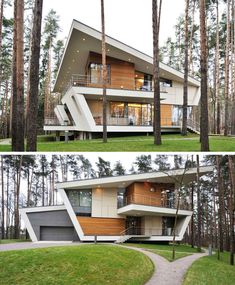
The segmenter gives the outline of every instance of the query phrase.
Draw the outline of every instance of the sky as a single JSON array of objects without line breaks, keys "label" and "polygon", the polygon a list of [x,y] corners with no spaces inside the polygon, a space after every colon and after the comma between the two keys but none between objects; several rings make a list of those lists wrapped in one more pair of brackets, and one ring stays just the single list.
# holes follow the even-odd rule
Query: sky
[{"label": "sky", "polygon": [[[105,8],[106,34],[115,38],[137,49],[152,56],[152,0],[105,0]],[[101,30],[100,7],[100,0],[69,0],[65,1],[53,0],[45,0],[43,14],[46,15],[50,9],[55,9],[60,16],[60,24],[62,28],[60,35],[63,38],[67,36],[73,19],[80,21],[96,29]],[[163,0],[160,42],[162,46],[169,36],[174,36],[174,26],[178,17],[184,13],[184,0]]]}]

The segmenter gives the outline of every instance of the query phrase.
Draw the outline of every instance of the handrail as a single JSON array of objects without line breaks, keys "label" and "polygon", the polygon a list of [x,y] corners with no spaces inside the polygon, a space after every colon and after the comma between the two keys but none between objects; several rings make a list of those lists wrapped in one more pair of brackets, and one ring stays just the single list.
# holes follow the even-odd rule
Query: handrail
[{"label": "handrail", "polygon": [[187,123],[188,127],[192,128],[192,129],[197,131],[200,132],[200,124],[192,119],[188,118],[190,119],[187,119]]},{"label": "handrail", "polygon": [[[173,236],[174,229],[173,227],[163,228],[151,228],[139,227],[131,226],[123,231],[122,233],[121,231],[121,236]],[[178,231],[176,229],[175,234],[178,235]]]},{"label": "handrail", "polygon": [[53,117],[48,117],[44,119],[44,125],[47,126],[72,126],[72,123],[69,121],[64,121],[64,123],[62,123],[57,119],[59,118]]},{"label": "handrail", "polygon": [[174,198],[170,198],[170,199],[166,197],[165,198],[161,197],[162,198],[157,198],[139,194],[133,194],[125,197],[124,206],[132,204],[137,204],[151,206],[159,207],[170,208],[174,209],[175,202]]},{"label": "handrail", "polygon": [[[137,84],[136,81],[140,78],[133,77],[133,78],[121,76],[114,78],[110,77],[107,78],[107,82],[108,88],[118,89],[131,90],[140,91],[153,92],[154,90],[153,85],[151,80],[143,80],[143,84]],[[97,87],[97,85],[102,86],[103,82],[102,76],[93,76],[81,74],[72,74],[71,78],[65,88],[64,93],[63,91],[64,95],[71,87]],[[177,87],[174,87],[160,86],[160,92],[163,93],[168,93],[170,90],[177,89]],[[131,84],[133,84],[133,88],[129,88]]]},{"label": "handrail", "polygon": [[129,227],[123,231],[119,233],[121,234],[119,235],[123,235],[124,236],[127,231],[133,228],[133,226],[132,226],[130,227]]},{"label": "handrail", "polygon": [[[132,127],[139,126],[148,127],[153,126],[153,123],[150,121],[143,121],[139,123],[137,122],[131,122],[129,118],[127,117],[119,117],[107,116],[107,124],[110,126],[134,126]],[[177,121],[173,122],[172,119],[173,118],[163,118],[162,117],[161,122],[162,127],[173,127],[171,126],[179,127],[181,126],[180,121],[176,122]],[[97,114],[93,114],[93,117],[97,126],[99,126],[103,124],[103,121],[102,114],[95,113]]]}]

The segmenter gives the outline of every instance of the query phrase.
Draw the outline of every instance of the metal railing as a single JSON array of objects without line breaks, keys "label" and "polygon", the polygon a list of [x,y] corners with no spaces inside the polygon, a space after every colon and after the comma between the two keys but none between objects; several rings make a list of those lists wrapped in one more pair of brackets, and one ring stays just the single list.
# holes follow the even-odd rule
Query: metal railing
[{"label": "metal railing", "polygon": [[190,129],[199,133],[200,133],[200,123],[199,123],[196,121],[192,119],[188,119],[187,121],[187,125]]},{"label": "metal railing", "polygon": [[[153,125],[152,121],[150,120],[134,120],[127,117],[116,117],[108,116],[107,119],[107,124],[110,126],[143,126],[148,127]],[[172,121],[172,118],[162,118],[161,121],[161,126],[164,127],[172,127],[170,126],[180,127],[181,125],[180,119],[179,121]],[[97,126],[103,125],[103,121],[102,114],[95,114],[94,117],[93,117]]]},{"label": "metal railing", "polygon": [[118,201],[118,208],[121,208],[128,205],[133,204],[149,206],[160,207],[166,208],[170,208],[174,209],[175,207],[175,199],[173,198],[164,198],[166,197],[158,198],[152,197],[139,194],[133,194],[125,197],[124,197],[123,201]]},{"label": "metal railing", "polygon": [[[122,232],[121,233],[122,236],[127,236],[125,235],[134,236],[173,236],[173,230],[175,230],[171,227],[167,228],[153,228],[137,227],[133,226],[126,229]],[[176,229],[175,234],[177,236],[178,236],[178,232]]]},{"label": "metal railing", "polygon": [[49,118],[45,118],[44,121],[44,125],[47,126],[72,126],[72,123],[69,121],[65,121],[62,123],[59,121],[57,117],[53,117]]},{"label": "metal railing", "polygon": [[[137,83],[135,77],[132,78],[128,77],[123,77],[119,76],[121,77],[108,77],[106,84],[107,84],[107,88],[114,89],[132,90],[139,91],[153,92],[152,81],[146,80],[144,80],[142,84]],[[103,80],[101,76],[96,76],[98,77],[87,75],[77,74],[73,74],[70,81],[68,82],[63,93],[65,94],[70,87],[96,87],[101,88],[103,84]],[[169,90],[173,88],[171,87],[160,86],[160,92],[163,93],[168,93],[168,89]]]}]

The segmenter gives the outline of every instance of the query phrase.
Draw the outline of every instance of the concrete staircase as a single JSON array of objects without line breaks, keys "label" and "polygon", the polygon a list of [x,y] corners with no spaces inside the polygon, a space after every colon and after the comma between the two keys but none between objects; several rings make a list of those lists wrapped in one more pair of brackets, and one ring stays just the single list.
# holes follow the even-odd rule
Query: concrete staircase
[{"label": "concrete staircase", "polygon": [[120,237],[114,242],[117,244],[123,243],[130,239],[132,236],[130,235],[124,235]]},{"label": "concrete staircase", "polygon": [[200,135],[200,124],[197,122],[191,119],[188,119],[187,122],[187,126],[188,130],[199,135]]}]

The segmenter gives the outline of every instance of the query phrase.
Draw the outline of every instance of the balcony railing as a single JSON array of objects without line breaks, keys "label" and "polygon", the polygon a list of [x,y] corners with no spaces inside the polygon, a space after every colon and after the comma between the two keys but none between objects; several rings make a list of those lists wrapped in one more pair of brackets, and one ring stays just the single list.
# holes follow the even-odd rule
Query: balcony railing
[{"label": "balcony railing", "polygon": [[[174,230],[172,227],[166,228],[155,228],[153,227],[149,228],[141,227],[137,227],[133,226],[128,228],[121,233],[121,235],[126,236],[124,235],[137,236],[173,236],[174,232]],[[175,234],[177,236],[178,236],[178,232],[176,229]]]},{"label": "balcony railing", "polygon": [[[107,125],[112,126],[146,126],[148,127],[153,125],[152,121],[150,120],[146,120],[138,121],[128,118],[114,117],[108,116],[107,119]],[[172,122],[172,118],[162,118],[161,120],[161,124],[163,127],[167,127],[174,126],[179,127],[181,126],[181,122],[180,120]],[[94,117],[95,122],[97,126],[103,125],[103,121],[102,114],[95,114]]]},{"label": "balcony railing", "polygon": [[[152,81],[146,80],[144,80],[142,85],[138,83],[137,85],[136,80],[136,78],[124,77],[116,77],[114,78],[108,78],[106,84],[107,82],[107,88],[116,89],[131,90],[140,91],[153,92],[152,83]],[[97,76],[97,77],[85,75],[77,74],[73,74],[75,75],[72,75],[71,79],[68,83],[64,91],[64,95],[70,87],[95,87],[102,88],[103,82],[102,77]],[[164,86],[160,86],[160,92],[163,93],[168,93],[169,88]]]},{"label": "balcony railing", "polygon": [[64,121],[62,124],[58,119],[59,118],[53,117],[51,118],[45,118],[44,123],[45,126],[72,126],[72,123],[68,121]]},{"label": "balcony railing", "polygon": [[173,197],[171,198],[164,197],[160,198],[156,198],[139,194],[132,194],[134,195],[129,195],[123,198],[123,200],[119,200],[118,203],[118,208],[121,208],[128,205],[133,204],[158,207],[170,208],[174,209],[175,207],[175,200]]}]

